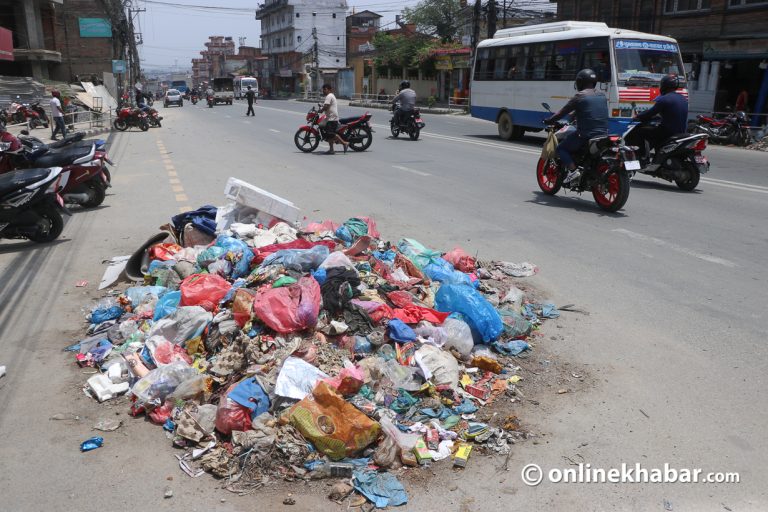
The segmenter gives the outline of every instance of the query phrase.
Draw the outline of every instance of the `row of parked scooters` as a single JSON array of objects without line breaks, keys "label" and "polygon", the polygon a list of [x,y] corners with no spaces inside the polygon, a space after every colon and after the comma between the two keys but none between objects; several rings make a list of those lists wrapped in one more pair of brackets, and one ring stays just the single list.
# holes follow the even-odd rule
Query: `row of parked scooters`
[{"label": "row of parked scooters", "polygon": [[50,242],[58,238],[64,227],[62,214],[70,215],[67,205],[78,205],[83,208],[95,208],[103,203],[107,188],[111,187],[111,176],[108,165],[114,165],[107,154],[105,140],[83,141],[84,133],[79,132],[66,137],[60,141],[47,144],[25,131],[18,138],[20,145],[10,137],[4,137],[0,145],[0,238],[15,239],[26,239],[40,243]]}]

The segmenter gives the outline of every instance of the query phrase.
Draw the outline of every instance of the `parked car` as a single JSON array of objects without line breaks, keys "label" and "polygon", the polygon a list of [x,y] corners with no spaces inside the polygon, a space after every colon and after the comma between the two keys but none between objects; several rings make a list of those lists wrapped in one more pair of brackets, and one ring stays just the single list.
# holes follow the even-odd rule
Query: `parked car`
[{"label": "parked car", "polygon": [[182,108],[183,104],[183,97],[181,92],[175,89],[169,89],[166,93],[164,100],[164,107],[167,108],[172,104],[175,104]]}]

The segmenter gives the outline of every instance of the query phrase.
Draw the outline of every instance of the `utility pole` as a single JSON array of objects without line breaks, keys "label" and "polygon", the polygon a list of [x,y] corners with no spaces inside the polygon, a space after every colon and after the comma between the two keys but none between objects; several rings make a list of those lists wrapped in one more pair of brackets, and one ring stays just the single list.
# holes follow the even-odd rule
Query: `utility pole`
[{"label": "utility pole", "polygon": [[502,18],[502,28],[507,28],[507,0],[503,0],[503,4],[502,9],[503,7]]},{"label": "utility pole", "polygon": [[319,77],[320,73],[319,64],[319,48],[318,43],[317,30],[314,26],[312,30],[313,42],[314,40],[313,49],[313,60],[315,73],[315,77],[317,82],[319,86]]},{"label": "utility pole", "polygon": [[126,18],[128,26],[127,42],[128,48],[128,57],[129,63],[128,67],[129,77],[128,83],[132,86],[139,81],[141,74],[140,60],[137,45],[142,43],[140,33],[136,33],[134,27],[134,20],[137,15],[146,11],[146,9],[138,8],[133,8],[132,4],[132,0],[123,0],[126,11]]},{"label": "utility pole", "polygon": [[473,55],[474,56],[478,42],[480,30],[481,4],[481,0],[475,0],[475,4],[473,10],[473,25],[471,37],[471,44]]},{"label": "utility pole", "polygon": [[496,4],[495,0],[489,0],[487,7],[488,10],[487,15],[487,38],[489,39],[493,38],[496,31],[497,13],[496,8]]}]

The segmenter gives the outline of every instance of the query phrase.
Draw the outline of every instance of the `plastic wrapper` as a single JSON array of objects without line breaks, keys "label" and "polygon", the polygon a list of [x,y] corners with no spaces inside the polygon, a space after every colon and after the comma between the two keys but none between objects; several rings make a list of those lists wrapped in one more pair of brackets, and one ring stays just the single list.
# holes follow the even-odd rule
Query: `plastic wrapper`
[{"label": "plastic wrapper", "polygon": [[241,240],[225,235],[219,235],[216,241],[215,245],[226,250],[226,258],[233,264],[233,268],[231,276],[234,279],[247,275],[250,270],[250,264],[253,259],[253,253],[249,246]]},{"label": "plastic wrapper", "polygon": [[180,361],[190,365],[192,364],[192,359],[184,348],[178,345],[174,344],[160,336],[153,336],[146,340],[145,347],[150,351],[153,360],[158,367],[168,365]]},{"label": "plastic wrapper", "polygon": [[421,321],[414,329],[417,335],[422,338],[425,342],[433,345],[437,347],[443,347],[446,343],[448,339],[448,335],[443,327],[436,326],[426,321]]},{"label": "plastic wrapper", "polygon": [[467,273],[475,272],[474,271],[476,267],[476,262],[475,258],[466,253],[461,247],[456,247],[451,251],[450,251],[443,256],[445,260],[452,264],[455,269]]},{"label": "plastic wrapper", "polygon": [[415,368],[401,365],[396,359],[388,359],[381,367],[381,371],[386,378],[391,382],[394,389],[403,389],[409,391],[415,391],[419,390],[423,383],[418,374],[418,370]]},{"label": "plastic wrapper", "polygon": [[519,338],[529,335],[533,326],[524,316],[516,311],[508,309],[502,309],[498,311],[503,322],[505,336],[511,338]]},{"label": "plastic wrapper", "polygon": [[487,343],[496,339],[503,331],[503,324],[500,316],[490,303],[475,289],[465,285],[443,284],[436,293],[435,300],[435,308],[439,311],[461,313],[463,317],[472,330],[474,337],[483,343]]},{"label": "plastic wrapper", "polygon": [[324,381],[334,388],[341,394],[346,396],[356,394],[363,385],[365,376],[362,370],[352,365],[342,369],[338,376],[328,379]]},{"label": "plastic wrapper", "polygon": [[304,276],[299,279],[298,283],[285,287],[260,290],[257,294],[253,304],[253,310],[256,316],[270,328],[280,333],[288,333],[303,330],[314,326],[317,322],[321,301],[321,288],[313,277]]},{"label": "plastic wrapper", "polygon": [[[449,353],[431,345],[423,345],[415,354],[415,359],[420,368],[424,371],[425,375],[437,385],[444,384],[448,384],[452,386],[456,386],[459,378],[459,370],[458,363],[454,357]],[[428,370],[429,376],[426,375]]]},{"label": "plastic wrapper", "polygon": [[380,425],[366,416],[349,403],[340,395],[324,382],[319,382],[311,394],[290,408],[286,414],[287,420],[308,440],[313,443],[317,450],[333,460],[339,460],[345,457],[353,457],[376,440],[381,430]]},{"label": "plastic wrapper", "polygon": [[213,311],[227,294],[231,288],[231,284],[226,279],[214,274],[193,274],[182,281],[180,289],[181,293],[181,299],[179,304],[182,306],[199,306],[208,311]]},{"label": "plastic wrapper", "polygon": [[329,255],[329,250],[327,246],[323,245],[318,245],[308,249],[287,249],[279,250],[271,254],[264,259],[262,266],[267,266],[276,264],[280,264],[289,269],[305,272],[316,269],[320,266]]},{"label": "plastic wrapper", "polygon": [[467,323],[457,318],[449,317],[443,323],[441,327],[446,334],[447,338],[444,349],[454,349],[465,359],[469,357],[474,346],[474,343],[471,330]]},{"label": "plastic wrapper", "polygon": [[352,270],[357,272],[354,265],[346,254],[340,251],[333,251],[318,267],[327,270],[331,268],[342,267]]},{"label": "plastic wrapper", "polygon": [[250,319],[253,312],[253,303],[257,293],[253,290],[244,288],[236,289],[233,300],[232,310],[234,319],[239,327],[243,328]]},{"label": "plastic wrapper", "polygon": [[182,362],[176,362],[169,365],[160,367],[155,369],[135,383],[130,392],[141,402],[147,403],[148,402],[161,403],[183,382],[199,375],[197,370]]},{"label": "plastic wrapper", "polygon": [[180,306],[171,314],[155,322],[147,335],[147,338],[156,335],[162,336],[175,344],[182,344],[191,339],[201,335],[203,331],[213,318],[211,313],[199,306]]},{"label": "plastic wrapper", "polygon": [[181,291],[172,291],[164,294],[156,303],[153,316],[153,320],[156,321],[173,313],[178,308],[181,297]]},{"label": "plastic wrapper", "polygon": [[441,259],[441,252],[430,249],[413,239],[405,238],[398,243],[398,248],[402,254],[410,260],[418,269],[422,269],[430,263],[439,259]]},{"label": "plastic wrapper", "polygon": [[[226,396],[221,398],[216,414],[215,425],[216,430],[225,435],[229,435],[234,431],[246,431],[250,430],[252,424],[251,419],[251,411],[247,408],[240,405]],[[238,385],[234,384],[227,390],[227,395]]]},{"label": "plastic wrapper", "polygon": [[153,295],[159,298],[163,296],[168,290],[166,287],[160,286],[139,286],[137,287],[129,287],[124,293],[125,296],[129,298],[133,306],[136,307],[144,301],[147,295]]},{"label": "plastic wrapper", "polygon": [[214,245],[206,248],[197,255],[196,260],[197,264],[202,268],[206,268],[212,263],[222,258],[226,255],[227,251],[224,247],[216,246]]},{"label": "plastic wrapper", "polygon": [[148,250],[148,255],[150,260],[156,260],[165,261],[174,259],[175,255],[183,248],[179,245],[174,243],[159,243],[151,246]]},{"label": "plastic wrapper", "polygon": [[276,380],[274,393],[278,396],[300,400],[304,398],[311,393],[318,381],[328,377],[325,373],[308,363],[302,359],[295,357],[288,357],[284,362]]}]

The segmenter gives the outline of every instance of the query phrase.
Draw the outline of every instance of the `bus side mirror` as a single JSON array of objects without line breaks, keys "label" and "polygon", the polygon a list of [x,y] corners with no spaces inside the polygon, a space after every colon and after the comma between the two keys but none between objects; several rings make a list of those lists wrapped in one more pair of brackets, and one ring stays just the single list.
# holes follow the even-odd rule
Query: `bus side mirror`
[{"label": "bus side mirror", "polygon": [[544,102],[543,101],[542,105],[547,111],[551,111],[550,105],[548,103]]}]

